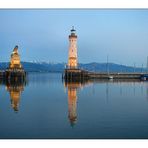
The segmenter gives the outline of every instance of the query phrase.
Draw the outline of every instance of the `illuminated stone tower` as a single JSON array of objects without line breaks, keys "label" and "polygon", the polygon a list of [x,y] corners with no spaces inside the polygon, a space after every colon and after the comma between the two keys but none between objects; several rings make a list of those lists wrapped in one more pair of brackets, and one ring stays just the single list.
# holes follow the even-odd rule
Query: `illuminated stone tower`
[{"label": "illuminated stone tower", "polygon": [[16,47],[14,48],[12,53],[11,56],[10,62],[9,69],[22,69],[22,64],[21,66],[20,57],[18,51],[18,46],[14,46]]},{"label": "illuminated stone tower", "polygon": [[68,68],[71,69],[76,69],[78,65],[77,50],[77,40],[76,29],[75,31],[74,27],[72,27],[71,34],[69,36],[69,49],[68,64]]}]

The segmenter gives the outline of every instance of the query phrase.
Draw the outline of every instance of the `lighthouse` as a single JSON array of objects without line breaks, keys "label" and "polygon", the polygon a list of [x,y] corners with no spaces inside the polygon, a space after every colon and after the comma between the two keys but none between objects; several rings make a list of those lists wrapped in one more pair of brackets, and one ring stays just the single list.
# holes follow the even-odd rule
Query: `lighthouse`
[{"label": "lighthouse", "polygon": [[71,82],[74,81],[72,82],[80,81],[80,82],[86,78],[87,80],[88,76],[87,71],[83,70],[80,66],[79,68],[78,62],[77,49],[77,40],[76,29],[75,31],[74,27],[72,27],[71,32],[71,34],[69,36],[69,43],[68,58],[68,63],[65,68],[64,73],[62,76],[63,79],[64,77],[65,81],[70,82]]},{"label": "lighthouse", "polygon": [[77,40],[76,29],[75,31],[74,26],[73,28],[72,26],[71,33],[69,36],[69,48],[68,63],[68,68],[71,69],[77,69],[78,65],[77,50]]}]

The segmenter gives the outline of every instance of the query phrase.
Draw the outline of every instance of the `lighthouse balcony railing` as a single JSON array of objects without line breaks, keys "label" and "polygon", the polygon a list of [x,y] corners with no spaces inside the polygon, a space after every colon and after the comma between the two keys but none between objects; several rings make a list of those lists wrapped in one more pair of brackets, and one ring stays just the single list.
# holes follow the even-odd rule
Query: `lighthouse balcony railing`
[{"label": "lighthouse balcony railing", "polygon": [[65,69],[80,69],[80,67],[78,66],[71,66],[65,65]]}]

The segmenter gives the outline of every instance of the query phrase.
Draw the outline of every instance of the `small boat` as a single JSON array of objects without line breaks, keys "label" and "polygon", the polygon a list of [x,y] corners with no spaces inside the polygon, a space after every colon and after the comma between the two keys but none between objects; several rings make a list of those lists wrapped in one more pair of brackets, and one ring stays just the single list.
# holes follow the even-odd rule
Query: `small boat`
[{"label": "small boat", "polygon": [[113,76],[110,76],[107,78],[112,79],[113,79]]},{"label": "small boat", "polygon": [[142,75],[140,79],[143,81],[148,81],[148,74],[143,74],[145,75]]}]

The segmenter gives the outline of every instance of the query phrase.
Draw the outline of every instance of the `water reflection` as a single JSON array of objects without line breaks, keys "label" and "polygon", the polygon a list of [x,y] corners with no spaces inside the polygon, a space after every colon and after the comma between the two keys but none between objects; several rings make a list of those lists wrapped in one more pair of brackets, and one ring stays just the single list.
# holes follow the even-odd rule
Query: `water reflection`
[{"label": "water reflection", "polygon": [[148,83],[146,86],[146,97],[148,101]]},{"label": "water reflection", "polygon": [[68,87],[68,116],[71,126],[74,126],[75,122],[76,124],[77,118],[77,110],[76,112],[77,108],[77,89],[82,86],[81,85],[80,83],[68,83],[69,84],[66,84],[67,89]]},{"label": "water reflection", "polygon": [[19,106],[21,95],[21,94],[24,90],[24,88],[26,85],[27,81],[26,80],[22,80],[20,81],[19,79],[15,79],[10,81],[9,79],[8,81],[4,80],[0,80],[0,82],[3,86],[4,84],[7,92],[8,91],[10,95],[11,106],[15,112],[18,112],[19,110]]},{"label": "water reflection", "polygon": [[6,85],[6,90],[9,92],[10,96],[11,105],[14,111],[17,112],[18,112],[19,108],[19,104],[21,96],[22,91],[23,92],[25,84],[27,83],[23,82],[17,82],[13,83],[7,82]]},{"label": "water reflection", "polygon": [[70,124],[72,127],[76,124],[77,120],[77,99],[78,99],[77,95],[77,91],[81,88],[81,89],[86,85],[92,84],[91,83],[90,81],[84,82],[80,81],[82,82],[79,81],[75,82],[71,82],[65,81],[64,85],[67,89],[68,99],[68,117]]},{"label": "water reflection", "polygon": [[[127,80],[111,80],[113,81],[105,80],[89,80],[85,81],[79,81],[75,82],[71,81],[72,82],[66,81],[64,81],[64,87],[67,88],[68,106],[68,117],[70,124],[72,127],[76,124],[78,119],[77,114],[77,107],[78,95],[78,91],[84,87],[92,85],[92,92],[94,96],[95,92],[94,84],[103,85],[105,84],[105,89],[106,101],[108,104],[109,100],[113,94],[111,93],[116,93],[118,95],[119,93],[119,96],[123,97],[129,93],[129,90],[133,95],[133,96],[137,95],[137,93],[141,92],[141,96],[145,95],[143,94],[143,89],[144,83],[146,86],[146,94],[148,99],[148,84],[145,84],[145,82],[142,82],[138,80],[131,80],[133,81]],[[132,89],[127,90],[126,87],[126,86],[130,85],[133,87],[131,87]],[[141,89],[141,91],[138,91],[136,85],[137,87],[137,83]],[[115,92],[113,92],[113,89],[111,89],[115,86],[117,86],[115,90]],[[98,89],[97,91],[99,91]]]},{"label": "water reflection", "polygon": [[[1,96],[0,101],[0,115],[1,119],[0,126],[0,138],[138,138],[147,138],[148,136],[148,82],[143,82],[136,80],[119,80],[121,81],[113,80],[112,81],[106,80],[90,80],[86,82],[61,82],[61,74],[31,74],[28,75],[29,84],[26,87],[26,84],[21,82],[0,82],[0,92]],[[67,91],[65,95],[63,88]],[[19,115],[14,113],[19,111]]]}]

